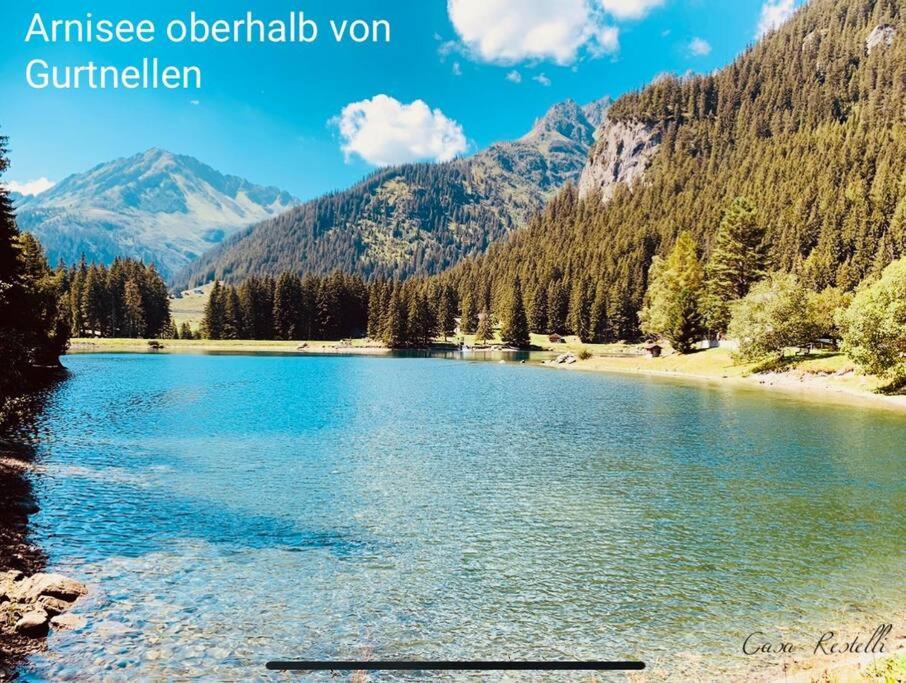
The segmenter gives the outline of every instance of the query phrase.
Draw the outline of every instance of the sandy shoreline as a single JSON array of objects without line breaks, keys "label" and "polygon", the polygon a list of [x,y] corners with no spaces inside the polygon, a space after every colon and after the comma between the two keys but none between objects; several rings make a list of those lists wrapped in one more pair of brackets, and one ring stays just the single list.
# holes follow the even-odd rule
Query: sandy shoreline
[{"label": "sandy shoreline", "polygon": [[[906,634],[901,621],[891,624],[892,630],[885,642],[884,652],[872,652],[844,655],[813,655],[802,658],[794,657],[785,665],[783,676],[772,676],[765,679],[766,683],[824,683],[830,681],[837,683],[860,683],[877,680],[891,680],[902,681],[906,675]],[[868,676],[869,672],[884,672],[885,667],[890,678]],[[870,633],[872,629],[868,628],[865,632]]]},{"label": "sandy shoreline", "polygon": [[574,371],[614,373],[628,375],[637,375],[736,388],[767,391],[808,402],[866,407],[906,414],[906,395],[889,396],[876,393],[858,385],[869,386],[869,381],[865,378],[851,377],[843,378],[796,372],[752,374],[745,375],[737,367],[724,373],[686,371],[671,369],[661,369],[658,364],[665,365],[660,359],[643,358],[637,357],[623,358],[594,357],[586,360],[578,360],[572,364],[554,365],[548,367]]}]

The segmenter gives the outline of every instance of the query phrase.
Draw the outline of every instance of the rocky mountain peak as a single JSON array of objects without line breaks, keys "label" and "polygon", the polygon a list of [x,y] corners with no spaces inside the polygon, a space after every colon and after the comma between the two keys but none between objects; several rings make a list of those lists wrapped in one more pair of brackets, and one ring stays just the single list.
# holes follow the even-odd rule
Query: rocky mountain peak
[{"label": "rocky mountain peak", "polygon": [[530,131],[521,140],[528,141],[539,138],[562,137],[575,142],[591,144],[593,140],[594,126],[590,123],[577,103],[571,99],[554,105],[539,119],[535,123]]},{"label": "rocky mountain peak", "polygon": [[613,103],[613,98],[607,96],[582,106],[582,111],[586,118],[596,130],[604,123],[608,111]]},{"label": "rocky mountain peak", "polygon": [[100,164],[83,173],[73,174],[45,192],[17,203],[19,226],[35,233],[45,246],[52,262],[62,259],[71,262],[78,260],[83,253],[91,260],[108,263],[118,256],[132,256],[156,262],[163,273],[172,272],[233,232],[277,214],[298,203],[293,196],[277,188],[254,185],[241,177],[223,174],[194,158],[158,148],[152,148],[140,153]]},{"label": "rocky mountain peak", "polygon": [[521,139],[496,143],[472,156],[437,164],[409,164],[383,169],[343,192],[315,199],[274,220],[269,220],[209,251],[175,277],[175,284],[187,286],[208,282],[214,278],[238,280],[250,275],[276,274],[282,271],[326,273],[338,267],[364,274],[393,278],[438,272],[466,257],[481,253],[490,243],[527,222],[564,183],[577,182],[594,140],[594,127],[576,101],[569,100],[552,106]]}]

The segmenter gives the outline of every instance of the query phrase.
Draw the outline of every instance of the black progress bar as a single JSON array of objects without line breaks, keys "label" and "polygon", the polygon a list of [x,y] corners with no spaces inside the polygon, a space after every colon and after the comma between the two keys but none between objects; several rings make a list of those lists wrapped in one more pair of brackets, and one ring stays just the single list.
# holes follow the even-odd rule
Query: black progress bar
[{"label": "black progress bar", "polygon": [[645,669],[645,663],[636,661],[452,661],[405,661],[367,660],[365,661],[269,661],[266,665],[266,669],[281,671],[641,671]]}]

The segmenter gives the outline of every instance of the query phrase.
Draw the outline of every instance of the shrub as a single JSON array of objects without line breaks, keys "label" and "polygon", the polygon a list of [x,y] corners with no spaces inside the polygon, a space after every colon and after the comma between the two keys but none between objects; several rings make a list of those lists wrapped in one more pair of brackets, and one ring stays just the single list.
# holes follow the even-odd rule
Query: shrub
[{"label": "shrub", "polygon": [[639,315],[642,331],[646,334],[667,339],[678,353],[690,353],[703,333],[701,314],[699,309],[703,286],[703,271],[696,254],[695,243],[690,233],[682,232],[670,254],[665,260],[655,256],[650,269],[649,286],[645,299],[645,306]]},{"label": "shrub", "polygon": [[820,326],[814,308],[814,302],[808,291],[803,287],[796,276],[775,273],[753,287],[748,295],[732,305],[732,316],[728,331],[729,336],[738,340],[740,356],[747,360],[756,360],[772,355],[783,356],[786,349],[791,347],[808,348],[819,333]]},{"label": "shrub", "polygon": [[859,289],[848,309],[840,317],[839,321],[843,330],[843,350],[867,372],[900,380],[906,378],[906,259],[900,259],[887,267],[877,281]]}]

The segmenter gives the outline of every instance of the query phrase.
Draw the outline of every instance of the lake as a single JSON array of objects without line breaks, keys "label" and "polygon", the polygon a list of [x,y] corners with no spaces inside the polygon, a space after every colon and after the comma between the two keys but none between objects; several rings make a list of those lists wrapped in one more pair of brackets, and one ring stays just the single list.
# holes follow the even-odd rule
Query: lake
[{"label": "lake", "polygon": [[232,679],[264,678],[267,659],[642,659],[660,676],[722,678],[730,672],[762,670],[779,660],[742,655],[742,641],[751,631],[806,642],[828,629],[882,623],[902,614],[906,527],[906,419],[876,410],[807,404],[757,391],[691,385],[655,379],[563,372],[527,365],[417,358],[156,355],[98,354],[63,358],[72,375],[55,392],[41,421],[33,539],[47,551],[49,568],[88,582],[93,592],[75,611],[89,620],[82,632],[51,634],[47,653],[31,657],[22,673],[26,680],[73,677],[172,678],[194,675]]}]

